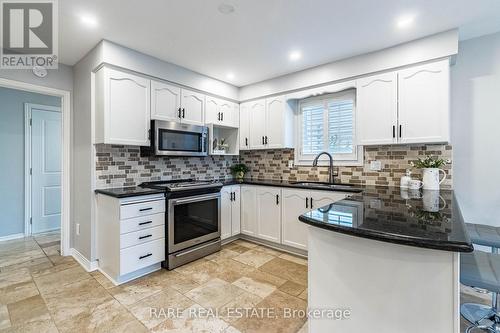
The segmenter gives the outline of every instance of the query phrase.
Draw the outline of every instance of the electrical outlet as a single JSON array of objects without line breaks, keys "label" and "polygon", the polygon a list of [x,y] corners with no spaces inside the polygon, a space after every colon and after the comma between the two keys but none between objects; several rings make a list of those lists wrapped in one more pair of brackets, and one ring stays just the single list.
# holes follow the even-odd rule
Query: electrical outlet
[{"label": "electrical outlet", "polygon": [[380,171],[382,169],[381,162],[382,161],[374,160],[370,162],[370,170],[373,171]]},{"label": "electrical outlet", "polygon": [[76,225],[75,231],[77,236],[81,235],[80,234],[80,225],[78,222]]},{"label": "electrical outlet", "polygon": [[293,160],[289,160],[288,162],[288,166],[290,169],[294,167],[294,161]]}]

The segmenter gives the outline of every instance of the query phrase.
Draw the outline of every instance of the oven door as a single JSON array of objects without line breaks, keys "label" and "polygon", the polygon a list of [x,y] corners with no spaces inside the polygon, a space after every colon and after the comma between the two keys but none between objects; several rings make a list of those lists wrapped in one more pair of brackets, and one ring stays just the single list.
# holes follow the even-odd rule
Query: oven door
[{"label": "oven door", "polygon": [[220,193],[212,193],[168,200],[168,229],[167,233],[168,243],[168,253],[173,253],[213,239],[220,238],[220,221],[221,197]]},{"label": "oven door", "polygon": [[207,127],[175,123],[176,122],[155,121],[155,154],[158,155],[181,156],[207,156],[207,137],[208,131]]}]

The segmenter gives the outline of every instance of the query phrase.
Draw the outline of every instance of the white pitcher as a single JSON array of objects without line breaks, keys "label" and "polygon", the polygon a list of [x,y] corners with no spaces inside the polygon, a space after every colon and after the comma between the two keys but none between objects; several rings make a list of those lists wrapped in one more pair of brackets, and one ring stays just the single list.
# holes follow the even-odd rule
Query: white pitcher
[{"label": "white pitcher", "polygon": [[[440,184],[445,180],[447,176],[446,172],[442,169],[436,168],[423,168],[423,189],[428,190],[439,190],[440,188]],[[440,179],[439,173],[442,172],[444,177],[440,180],[439,177]]]}]

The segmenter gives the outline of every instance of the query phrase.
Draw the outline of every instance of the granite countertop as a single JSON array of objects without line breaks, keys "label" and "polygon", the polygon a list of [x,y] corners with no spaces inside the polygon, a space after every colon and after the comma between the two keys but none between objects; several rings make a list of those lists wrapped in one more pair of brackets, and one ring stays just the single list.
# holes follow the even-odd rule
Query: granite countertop
[{"label": "granite countertop", "polygon": [[131,186],[133,187],[112,188],[100,189],[96,189],[94,193],[102,194],[117,198],[123,198],[137,196],[156,194],[164,193],[164,190],[145,188],[138,186]]},{"label": "granite countertop", "polygon": [[[234,179],[230,180],[221,180],[224,186],[243,184],[252,185],[285,187],[314,190],[336,191],[351,192],[358,192],[362,190],[362,188],[357,186],[350,186],[342,189],[320,188],[297,184],[293,182],[276,180],[258,179],[247,178],[242,180],[238,180]],[[163,193],[163,190],[146,188],[138,186],[133,186],[131,187],[97,189],[96,188],[95,193],[111,196],[117,198],[121,198],[152,194]]]},{"label": "granite countertop", "polygon": [[445,251],[460,252],[473,252],[473,246],[467,233],[462,215],[453,191],[448,190],[442,191],[403,190],[395,187],[365,187],[362,193],[355,194],[345,199],[300,215],[299,220],[309,225],[358,237],[367,238],[386,242]]},{"label": "granite countertop", "polygon": [[[266,186],[283,187],[303,189],[314,190],[331,191],[335,191],[357,193],[363,191],[364,187],[359,185],[355,185],[335,183],[334,185],[338,186],[338,188],[330,188],[313,186],[300,184],[301,183],[306,183],[309,181],[292,181],[278,180],[255,178],[245,178],[242,180],[236,180],[236,179],[225,181],[223,182],[224,186],[241,184]],[[310,182],[319,184],[318,182],[310,181]]]}]

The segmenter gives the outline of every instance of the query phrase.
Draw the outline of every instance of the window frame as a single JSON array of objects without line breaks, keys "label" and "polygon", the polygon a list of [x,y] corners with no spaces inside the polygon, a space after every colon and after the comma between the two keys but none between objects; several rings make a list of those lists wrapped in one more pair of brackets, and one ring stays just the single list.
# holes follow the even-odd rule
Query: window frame
[{"label": "window frame", "polygon": [[[295,131],[295,165],[302,166],[310,166],[317,154],[302,154],[302,148],[303,140],[302,136],[303,132],[303,121],[302,110],[304,106],[313,105],[317,104],[318,101],[322,101],[324,105],[324,121],[327,125],[327,120],[328,108],[327,104],[329,100],[341,99],[347,96],[353,99],[353,153],[349,154],[332,154],[334,161],[334,165],[339,166],[363,166],[363,147],[356,144],[357,140],[356,125],[356,112],[357,108],[356,97],[356,90],[351,88],[345,90],[337,92],[324,94],[316,96],[304,98],[297,101],[297,111]],[[318,165],[323,166],[330,164],[324,155],[318,162]],[[327,137],[327,131],[324,135]]]}]

